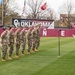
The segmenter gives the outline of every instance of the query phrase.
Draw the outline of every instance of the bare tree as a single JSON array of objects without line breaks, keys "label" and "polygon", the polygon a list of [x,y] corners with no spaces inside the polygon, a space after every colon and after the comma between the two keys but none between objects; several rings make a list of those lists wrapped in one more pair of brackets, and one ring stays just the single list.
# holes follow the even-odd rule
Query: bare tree
[{"label": "bare tree", "polygon": [[2,9],[2,5],[0,3],[0,20],[2,16],[2,11],[1,13]]},{"label": "bare tree", "polygon": [[[6,22],[8,22],[14,14],[15,15],[15,14],[18,15],[18,13],[14,11],[19,8],[15,6],[17,6],[17,4],[16,5],[13,5],[15,0],[13,0],[13,2],[12,2],[12,0],[3,0],[3,10],[2,11],[3,11],[3,25],[5,25]],[[12,7],[14,7],[12,8]],[[12,3],[13,3],[13,4]],[[14,9],[13,8],[14,8]],[[16,13],[17,13],[17,14]]]},{"label": "bare tree", "polygon": [[0,26],[2,22],[1,23],[2,19],[2,11],[1,13],[2,9],[2,5],[0,3]]},{"label": "bare tree", "polygon": [[[67,16],[68,28],[71,28],[72,27],[70,23],[71,15],[74,11],[73,12],[74,6],[73,0],[68,0],[64,3],[63,4],[60,9],[60,13],[65,13]],[[61,10],[61,8],[62,8],[62,9]]]},{"label": "bare tree", "polygon": [[43,1],[44,0],[40,0],[40,3],[39,0],[28,0],[27,4],[29,7],[29,9],[24,13],[30,18],[36,18],[34,19],[39,18],[39,16],[41,12],[40,7]]},{"label": "bare tree", "polygon": [[56,13],[51,9],[50,9],[46,12],[48,12],[47,15],[47,19],[52,20],[56,20]]},{"label": "bare tree", "polygon": [[[47,15],[48,13],[50,14],[49,11],[50,8],[47,8],[44,10],[41,9],[42,4],[44,4],[44,0],[28,0],[27,4],[29,6],[28,10],[25,10],[25,13],[27,15],[27,18],[33,18],[33,19],[42,19],[42,18],[47,19]],[[50,16],[52,16],[50,15]],[[53,15],[53,14],[52,14]],[[50,19],[51,19],[51,18]]]}]

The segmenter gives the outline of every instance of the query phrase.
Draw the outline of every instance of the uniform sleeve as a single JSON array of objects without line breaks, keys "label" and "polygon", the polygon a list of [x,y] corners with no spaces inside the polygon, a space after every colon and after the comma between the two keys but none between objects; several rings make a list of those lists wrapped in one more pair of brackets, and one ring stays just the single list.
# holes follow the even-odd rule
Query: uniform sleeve
[{"label": "uniform sleeve", "polygon": [[22,37],[23,29],[20,33],[20,38],[22,41]]},{"label": "uniform sleeve", "polygon": [[16,29],[14,36],[16,37],[17,36],[17,32],[18,32]]},{"label": "uniform sleeve", "polygon": [[1,34],[1,38],[3,38],[6,32],[5,31]]}]

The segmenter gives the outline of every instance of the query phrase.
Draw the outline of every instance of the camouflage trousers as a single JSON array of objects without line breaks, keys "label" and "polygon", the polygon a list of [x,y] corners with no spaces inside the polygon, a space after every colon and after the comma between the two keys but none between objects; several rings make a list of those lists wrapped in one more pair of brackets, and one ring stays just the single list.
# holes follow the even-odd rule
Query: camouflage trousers
[{"label": "camouflage trousers", "polygon": [[16,43],[16,55],[19,55],[20,43]]},{"label": "camouflage trousers", "polygon": [[40,44],[40,39],[37,39],[36,46],[36,48],[37,50]]},{"label": "camouflage trousers", "polygon": [[4,60],[5,58],[7,53],[7,49],[8,49],[7,45],[2,45],[2,51],[1,55]]},{"label": "camouflage trousers", "polygon": [[14,44],[15,43],[11,42],[9,48],[10,48],[9,51],[9,56],[11,56],[14,49]]},{"label": "camouflage trousers", "polygon": [[32,46],[32,40],[28,40],[28,50],[29,52]]},{"label": "camouflage trousers", "polygon": [[23,54],[26,46],[26,41],[24,41],[21,43],[22,47],[22,52]]},{"label": "camouflage trousers", "polygon": [[32,50],[35,50],[36,47],[37,39],[33,39],[32,44]]}]

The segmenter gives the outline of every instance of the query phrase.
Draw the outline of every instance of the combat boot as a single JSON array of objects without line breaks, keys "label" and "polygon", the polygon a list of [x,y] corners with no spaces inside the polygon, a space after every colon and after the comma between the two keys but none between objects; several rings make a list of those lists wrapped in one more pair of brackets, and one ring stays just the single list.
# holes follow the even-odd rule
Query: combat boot
[{"label": "combat boot", "polygon": [[22,53],[21,55],[24,56],[26,55]]},{"label": "combat boot", "polygon": [[40,50],[36,49],[34,50],[37,52]]},{"label": "combat boot", "polygon": [[24,53],[23,50],[21,55],[24,56],[26,55]]},{"label": "combat boot", "polygon": [[35,52],[34,48],[32,51],[33,52]]},{"label": "combat boot", "polygon": [[31,54],[30,51],[31,50],[28,50],[27,54]]},{"label": "combat boot", "polygon": [[8,59],[12,60],[12,57],[10,56],[9,55]]},{"label": "combat boot", "polygon": [[19,58],[19,56],[17,55],[14,57]]},{"label": "combat boot", "polygon": [[15,57],[18,58],[19,58],[19,55],[17,53]]},{"label": "combat boot", "polygon": [[2,58],[2,61],[5,62],[7,60],[4,58]]}]

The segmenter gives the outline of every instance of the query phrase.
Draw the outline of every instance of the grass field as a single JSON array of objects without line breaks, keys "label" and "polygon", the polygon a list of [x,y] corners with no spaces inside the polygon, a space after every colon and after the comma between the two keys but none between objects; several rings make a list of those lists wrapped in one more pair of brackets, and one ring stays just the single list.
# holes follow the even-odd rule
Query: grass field
[{"label": "grass field", "polygon": [[0,59],[0,75],[75,75],[75,39],[72,37],[61,37],[60,40],[60,55],[62,56],[58,57],[58,38],[54,37],[49,37],[47,38],[43,37],[45,38],[41,38],[41,42],[39,50],[41,51],[34,53],[33,53],[29,55],[26,54],[26,56],[21,56],[21,55],[20,53],[20,58],[15,58],[14,52],[13,55],[14,59],[12,60],[7,60],[7,62],[2,62],[1,60],[1,56]]}]

